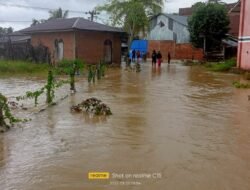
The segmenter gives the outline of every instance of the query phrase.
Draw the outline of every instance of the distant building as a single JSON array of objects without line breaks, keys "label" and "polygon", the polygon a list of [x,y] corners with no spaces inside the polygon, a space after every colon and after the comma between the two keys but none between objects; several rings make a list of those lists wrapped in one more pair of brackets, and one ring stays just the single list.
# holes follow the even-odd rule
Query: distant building
[{"label": "distant building", "polygon": [[75,59],[77,58],[82,59],[88,63],[98,63],[101,59],[108,63],[112,63],[121,64],[121,42],[122,38],[125,34],[121,29],[101,24],[87,20],[83,18],[70,18],[64,19],[60,18],[47,21],[43,23],[21,30],[20,32],[31,36],[31,42],[32,46],[37,46],[40,44],[47,47],[50,53],[52,63],[57,62],[63,59]]},{"label": "distant building", "polygon": [[148,36],[148,40],[169,40],[174,41],[177,43],[189,43],[190,39],[190,35],[188,29],[188,25],[187,21],[188,17],[186,16],[182,16],[171,14],[165,14],[161,13],[153,17],[150,22],[149,32]]},{"label": "distant building", "polygon": [[[236,3],[226,4],[225,5],[228,12],[229,17],[230,21],[230,25],[229,26],[230,28],[229,35],[236,37],[238,37],[239,33],[239,29],[240,15],[240,10],[241,4],[237,2]],[[179,15],[183,16],[187,16],[187,17],[192,15],[194,9],[192,8],[194,7],[189,7],[187,8],[180,8],[179,11]]]},{"label": "distant building", "polygon": [[241,0],[241,14],[240,21],[239,40],[238,55],[237,66],[242,69],[250,71],[250,29],[250,24],[249,26],[250,20],[250,1],[248,0]]}]

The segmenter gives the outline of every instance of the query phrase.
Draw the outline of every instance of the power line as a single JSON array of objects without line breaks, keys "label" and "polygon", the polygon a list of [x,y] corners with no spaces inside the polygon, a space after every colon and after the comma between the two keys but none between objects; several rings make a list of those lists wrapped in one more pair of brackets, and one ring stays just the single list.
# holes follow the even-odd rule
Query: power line
[{"label": "power line", "polygon": [[[82,13],[88,14],[90,15],[89,19],[92,21],[94,21],[94,19],[98,19],[102,21],[102,22],[106,22],[110,20],[108,19],[101,18],[98,16],[96,15],[102,14],[95,10],[89,11],[88,12],[73,10],[61,10],[63,11],[67,11],[73,13],[77,13],[84,14]],[[33,9],[43,11],[53,11],[58,9],[54,9],[42,7],[29,6],[17,4],[9,4],[0,2],[0,6],[13,7],[23,8],[28,9]],[[33,22],[32,20],[30,21],[13,20],[0,20],[1,23],[8,23],[6,22],[13,23],[29,23]],[[105,20],[107,21],[104,21]]]},{"label": "power line", "polygon": [[26,23],[30,22],[29,23],[33,21],[21,21],[7,20],[0,20],[0,22],[5,23],[9,22],[18,23],[23,23],[28,22]]},{"label": "power line", "polygon": [[[1,3],[0,1],[0,5],[3,6],[16,7],[20,8],[33,9],[44,11],[53,11],[58,9],[56,9],[47,8],[41,7],[29,6],[17,4],[11,4]],[[66,11],[74,13],[81,13],[82,15],[83,11],[71,10],[64,10],[62,11]]]}]

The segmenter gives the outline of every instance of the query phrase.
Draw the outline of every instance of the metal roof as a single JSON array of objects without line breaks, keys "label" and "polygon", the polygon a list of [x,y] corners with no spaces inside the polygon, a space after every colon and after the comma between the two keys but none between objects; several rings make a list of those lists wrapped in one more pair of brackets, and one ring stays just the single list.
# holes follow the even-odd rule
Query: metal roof
[{"label": "metal roof", "polygon": [[188,17],[187,16],[183,16],[172,14],[163,14],[166,16],[183,25],[188,26]]},{"label": "metal roof", "polygon": [[151,20],[161,15],[163,15],[174,20],[175,21],[185,26],[188,26],[188,17],[186,16],[182,16],[174,14],[173,14],[160,13],[156,15],[152,17],[151,16]]},{"label": "metal roof", "polygon": [[83,30],[97,31],[114,32],[123,33],[122,29],[113,27],[98,23],[90,21],[80,17],[75,17],[77,18],[70,18],[62,19],[64,18],[53,19],[49,20],[44,23],[38,24],[22,30],[20,30],[20,32],[28,34],[44,32],[51,32],[64,31]]}]

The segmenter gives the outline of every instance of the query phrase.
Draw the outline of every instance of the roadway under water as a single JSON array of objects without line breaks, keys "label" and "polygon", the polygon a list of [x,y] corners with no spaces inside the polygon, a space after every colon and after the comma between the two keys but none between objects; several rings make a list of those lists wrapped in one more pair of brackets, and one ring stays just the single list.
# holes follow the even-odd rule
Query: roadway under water
[{"label": "roadway under water", "polygon": [[[250,101],[248,101],[249,90],[241,90],[233,88],[232,81],[240,79],[238,75],[208,72],[202,67],[188,67],[177,64],[173,64],[169,66],[163,65],[162,69],[152,69],[150,64],[142,66],[142,72],[138,73],[117,69],[109,70],[105,79],[90,85],[83,79],[79,79],[77,86],[78,93],[62,101],[56,106],[51,107],[38,114],[29,114],[32,120],[21,128],[17,127],[4,134],[0,134],[0,190],[97,190],[101,189],[114,190],[169,190],[250,190]],[[70,112],[70,107],[89,97],[97,97],[112,108],[113,115],[109,117],[91,117],[86,114],[78,114]],[[23,94],[27,89],[39,86],[44,81],[24,79],[6,79],[0,79],[0,91],[7,96],[15,96]],[[158,174],[157,179],[151,178],[116,179],[102,180],[87,180],[88,172],[99,172],[97,171],[121,174]],[[68,87],[60,91],[67,94]]]}]

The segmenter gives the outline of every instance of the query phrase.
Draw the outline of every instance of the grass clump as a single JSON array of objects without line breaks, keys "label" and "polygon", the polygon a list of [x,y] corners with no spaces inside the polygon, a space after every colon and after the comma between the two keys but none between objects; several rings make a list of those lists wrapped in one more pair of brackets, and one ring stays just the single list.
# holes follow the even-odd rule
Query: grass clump
[{"label": "grass clump", "polygon": [[12,77],[14,75],[26,74],[31,75],[31,74],[40,75],[46,75],[50,67],[48,64],[39,64],[26,61],[22,61],[4,60],[0,60],[0,75],[10,75],[11,73]]},{"label": "grass clump", "polygon": [[246,80],[250,80],[250,72],[246,72],[245,74],[245,78]]},{"label": "grass clump", "polygon": [[207,63],[206,66],[209,70],[219,72],[225,72],[230,70],[231,68],[236,66],[236,59],[230,59],[228,60],[223,61],[225,62],[213,63]]},{"label": "grass clump", "polygon": [[237,88],[244,88],[245,89],[250,88],[250,84],[248,83],[242,83],[238,81],[235,81],[234,83],[233,81],[233,85]]}]

